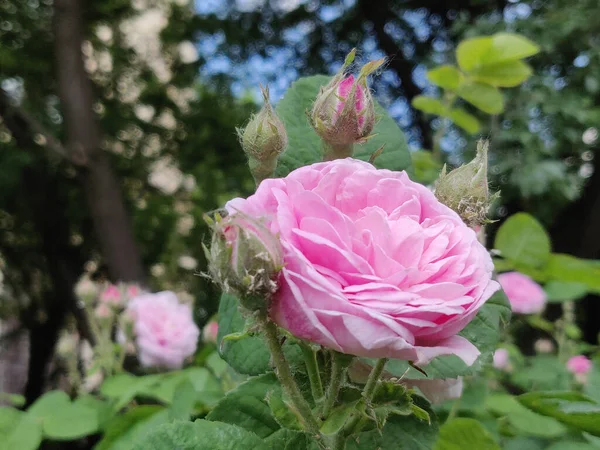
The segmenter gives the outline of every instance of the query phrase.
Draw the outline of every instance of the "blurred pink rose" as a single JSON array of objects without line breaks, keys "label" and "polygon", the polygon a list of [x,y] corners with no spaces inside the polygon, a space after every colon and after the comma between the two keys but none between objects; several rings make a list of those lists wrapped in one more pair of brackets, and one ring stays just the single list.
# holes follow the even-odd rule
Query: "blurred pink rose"
[{"label": "blurred pink rose", "polygon": [[211,321],[205,325],[203,329],[203,341],[207,343],[216,343],[217,341],[218,327],[218,323],[215,321]]},{"label": "blurred pink rose", "polygon": [[463,381],[462,376],[455,379],[408,379],[403,382],[410,388],[418,388],[425,397],[432,403],[437,404],[449,400],[457,399],[462,396],[463,388]]},{"label": "blurred pink rose", "polygon": [[509,272],[498,275],[497,279],[509,300],[513,312],[523,314],[533,314],[541,312],[544,308],[546,301],[546,295],[540,285],[527,276],[518,272]]},{"label": "blurred pink rose", "polygon": [[576,375],[586,375],[592,368],[592,363],[590,359],[583,355],[578,355],[571,358],[567,361],[567,369],[572,373]]},{"label": "blurred pink rose", "polygon": [[493,356],[493,365],[496,369],[503,370],[509,367],[509,354],[507,350],[501,348],[496,350]]},{"label": "blurred pink rose", "polygon": [[199,336],[199,330],[193,320],[190,305],[180,304],[175,294],[169,291],[164,291],[153,294],[144,294],[133,299],[128,305],[127,314],[132,319],[136,345],[138,350],[138,357],[143,367],[164,367],[174,369],[180,368],[186,358],[194,354]]},{"label": "blurred pink rose", "polygon": [[142,293],[142,291],[139,286],[134,284],[131,284],[126,286],[126,294],[129,299],[132,299],[136,297]]},{"label": "blurred pink rose", "polygon": [[473,318],[481,306],[500,286],[491,279],[493,264],[487,251],[477,240],[475,232],[467,227],[453,211],[439,202],[426,187],[410,181],[406,173],[378,170],[368,163],[348,158],[315,164],[295,170],[283,179],[268,179],[262,182],[254,195],[246,199],[234,199],[225,206],[232,215],[238,210],[251,217],[263,219],[273,234],[279,234],[284,251],[284,267],[279,278],[280,288],[273,298],[270,313],[273,320],[296,336],[348,354],[371,357],[388,357],[414,361],[422,365],[439,355],[456,354],[471,366],[479,354],[478,349],[466,339],[457,335]]},{"label": "blurred pink rose", "polygon": [[101,303],[96,306],[96,307],[94,311],[95,316],[100,319],[104,319],[112,317],[113,311],[107,303]]},{"label": "blurred pink rose", "polygon": [[117,306],[121,305],[123,302],[121,291],[118,286],[113,284],[109,284],[102,292],[100,296],[100,302],[103,303],[112,305]]}]

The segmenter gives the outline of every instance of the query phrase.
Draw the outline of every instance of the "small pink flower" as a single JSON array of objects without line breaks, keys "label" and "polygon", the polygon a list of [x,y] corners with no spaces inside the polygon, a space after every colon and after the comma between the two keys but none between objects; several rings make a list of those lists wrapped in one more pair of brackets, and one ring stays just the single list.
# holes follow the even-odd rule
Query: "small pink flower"
[{"label": "small pink flower", "polygon": [[122,298],[121,291],[118,286],[114,285],[115,284],[111,284],[105,288],[102,292],[100,296],[100,302],[102,303],[109,304],[114,306],[118,306],[122,305]]},{"label": "small pink flower", "polygon": [[475,232],[466,226],[456,213],[439,202],[427,188],[411,181],[406,173],[375,169],[371,164],[348,158],[319,163],[297,169],[284,178],[264,180],[249,199],[234,199],[225,206],[234,217],[237,211],[264,223],[281,241],[284,263],[278,279],[278,290],[273,296],[269,313],[275,322],[296,336],[348,354],[376,358],[386,357],[413,361],[421,365],[440,355],[455,354],[470,365],[478,358],[479,350],[458,333],[472,320],[483,305],[500,286],[491,279],[493,263],[486,249],[479,243]]},{"label": "small pink flower", "polygon": [[509,365],[509,352],[505,349],[501,348],[496,350],[493,356],[493,365],[496,369],[503,370],[507,369]]},{"label": "small pink flower", "polygon": [[94,313],[98,318],[103,319],[109,318],[112,316],[113,312],[111,308],[109,307],[107,303],[101,303],[95,308]]},{"label": "small pink flower", "polygon": [[534,281],[530,277],[518,272],[509,272],[498,275],[497,279],[504,291],[511,305],[513,312],[523,314],[533,314],[541,312],[544,308],[546,301],[546,295],[543,289]]},{"label": "small pink flower", "polygon": [[585,375],[589,373],[592,368],[592,363],[590,359],[583,355],[578,355],[570,358],[567,362],[567,369],[575,375]]},{"label": "small pink flower", "polygon": [[199,330],[193,320],[190,305],[180,304],[175,294],[169,291],[152,294],[142,294],[131,301],[127,308],[127,314],[133,319],[133,327],[139,360],[144,367],[163,367],[173,369],[180,368],[186,358],[194,354],[196,350],[199,334]]},{"label": "small pink flower", "polygon": [[218,327],[218,323],[215,321],[209,321],[211,322],[207,323],[203,329],[203,341],[207,343],[216,343],[217,341]]},{"label": "small pink flower", "polygon": [[142,293],[142,290],[137,285],[133,284],[127,286],[126,290],[126,294],[129,299],[132,299],[136,297]]}]

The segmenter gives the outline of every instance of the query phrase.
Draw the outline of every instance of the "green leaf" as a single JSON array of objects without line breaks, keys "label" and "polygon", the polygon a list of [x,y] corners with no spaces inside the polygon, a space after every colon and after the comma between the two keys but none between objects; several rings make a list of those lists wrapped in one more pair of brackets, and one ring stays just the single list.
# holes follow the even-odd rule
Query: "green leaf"
[{"label": "green leaf", "polygon": [[508,218],[499,229],[496,236],[494,247],[499,250],[504,258],[511,260],[525,266],[540,267],[544,266],[550,258],[551,247],[550,238],[543,226],[532,216],[526,213],[517,213]]},{"label": "green leaf", "polygon": [[281,427],[294,430],[302,430],[302,426],[300,424],[299,419],[282,398],[282,392],[270,391],[267,395],[267,402],[274,418]]},{"label": "green leaf", "polygon": [[409,414],[411,410],[412,400],[410,394],[404,385],[388,381],[379,381],[376,386],[371,404],[378,406],[385,405],[393,405],[398,409],[405,409]]},{"label": "green leaf", "polygon": [[347,450],[368,450],[379,449],[386,450],[390,449],[399,450],[431,450],[436,440],[438,431],[438,426],[436,417],[434,413],[425,401],[415,396],[415,402],[424,402],[418,405],[428,412],[431,418],[431,424],[413,415],[409,416],[390,415],[382,431],[376,429],[366,432],[361,433],[356,437],[350,437],[347,442]]},{"label": "green leaf", "polygon": [[[223,340],[224,336],[244,330],[245,320],[240,311],[238,298],[228,294],[222,294],[219,307],[219,328],[217,340],[220,342],[219,349],[222,358],[238,373],[249,375],[258,375],[269,371],[270,354],[262,336],[247,336],[231,341]],[[302,353],[299,347],[292,343],[286,343],[283,348],[289,362],[293,365],[303,364]]]},{"label": "green leaf", "polygon": [[438,99],[422,95],[418,95],[412,99],[412,106],[417,109],[422,111],[428,114],[440,115],[441,116],[446,116],[447,112],[446,106],[441,103]]},{"label": "green leaf", "polygon": [[598,447],[596,447],[590,444],[582,442],[564,441],[560,441],[562,442],[557,442],[547,447],[545,450],[597,450]]},{"label": "green leaf", "polygon": [[539,52],[539,47],[534,43],[521,35],[510,33],[498,33],[492,36],[471,38],[463,41],[458,45],[456,52],[457,60],[460,68],[464,71],[469,72],[484,65],[492,65],[504,62],[519,60],[534,55]]},{"label": "green leaf", "polygon": [[266,450],[270,448],[256,435],[239,427],[225,423],[211,422],[204,420],[198,420],[193,423],[189,422],[176,422],[162,425],[147,434],[144,438],[137,441],[131,450],[242,450]]},{"label": "green leaf", "polygon": [[82,405],[85,407],[95,411],[99,426],[99,428],[101,431],[114,416],[114,411],[110,402],[104,401],[95,397],[91,395],[81,395],[75,399],[73,403],[78,405]]},{"label": "green leaf", "polygon": [[353,402],[340,405],[333,409],[321,427],[321,432],[326,435],[332,435],[338,432],[347,422],[353,412],[357,412],[356,407],[357,402]]},{"label": "green leaf", "polygon": [[235,425],[251,431],[263,439],[281,428],[272,414],[266,399],[268,392],[281,395],[281,388],[274,373],[269,373],[257,377],[251,378],[247,381],[228,393],[207,416],[207,420],[224,422]]},{"label": "green leaf", "polygon": [[457,95],[482,111],[489,114],[498,114],[504,111],[504,100],[502,94],[496,87],[486,84],[468,80],[462,82],[456,91]]},{"label": "green leaf", "polygon": [[594,261],[577,258],[573,256],[564,254],[552,254],[549,259],[547,264],[544,269],[545,274],[549,280],[581,283],[586,285],[589,291],[596,294],[600,294],[600,267]]},{"label": "green leaf", "polygon": [[427,72],[427,77],[429,81],[438,86],[452,91],[457,89],[460,83],[464,78],[461,72],[455,67],[450,65],[442,65]]},{"label": "green leaf", "polygon": [[595,360],[592,369],[588,374],[587,381],[584,386],[584,393],[591,399],[595,401],[600,404],[600,364],[598,360]]},{"label": "green leaf", "polygon": [[281,429],[264,439],[265,442],[270,450],[318,450],[318,447],[315,441],[305,433],[287,429]]},{"label": "green leaf", "polygon": [[571,383],[572,377],[564,365],[554,355],[538,355],[527,359],[527,365],[521,370],[517,371],[510,376],[512,382],[528,391],[535,390],[564,389],[568,389]]},{"label": "green leaf", "polygon": [[30,415],[21,411],[8,407],[0,407],[0,450],[36,450],[42,442],[42,427],[40,422]]},{"label": "green leaf", "polygon": [[114,401],[114,409],[117,411],[124,407],[135,398],[138,393],[155,384],[161,379],[161,375],[150,375],[137,377],[129,374],[119,374],[105,380],[100,389],[102,395]]},{"label": "green leaf", "polygon": [[500,450],[499,446],[490,435],[477,420],[466,418],[457,418],[445,423],[440,429],[438,440],[435,442],[434,450],[461,450],[466,449],[489,450]]},{"label": "green leaf", "polygon": [[26,402],[26,400],[24,396],[18,394],[14,394],[2,392],[0,392],[0,401],[4,402],[8,402],[11,406],[19,407],[23,406]]},{"label": "green leaf", "polygon": [[471,78],[478,82],[489,84],[496,87],[514,87],[520,85],[532,75],[533,71],[529,65],[521,61],[516,60],[514,61],[508,61],[496,64],[482,66],[470,72]]},{"label": "green leaf", "polygon": [[552,303],[558,303],[568,301],[577,300],[585,297],[588,291],[587,285],[583,283],[558,281],[549,281],[544,287],[547,296],[547,300]]},{"label": "green leaf", "polygon": [[189,381],[197,395],[196,399],[206,406],[211,406],[217,403],[224,395],[223,390],[220,383],[208,369],[201,367],[191,367],[181,370],[162,374],[160,378],[156,379],[155,383],[148,385],[144,385],[136,391],[136,396],[146,397],[156,399],[166,404],[172,404],[176,389],[185,381]]},{"label": "green leaf", "polygon": [[[322,147],[321,140],[311,126],[306,115],[306,111],[310,111],[321,86],[325,86],[331,78],[323,75],[318,75],[299,79],[293,83],[277,106],[276,111],[284,123],[288,136],[288,148],[279,159],[276,176],[284,176],[296,168],[317,162],[322,161]],[[376,114],[381,116],[373,131],[374,137],[369,139],[367,143],[355,146],[355,158],[367,161],[376,150],[385,144],[385,150],[374,162],[375,167],[393,170],[401,170],[410,169],[411,161],[405,137],[403,133],[396,123],[376,101],[375,108]]]},{"label": "green leaf", "polygon": [[[491,363],[492,357],[500,338],[500,332],[510,319],[510,307],[504,292],[496,292],[484,305],[475,317],[459,334],[467,339],[478,348],[481,354],[473,365],[469,367],[461,359],[454,355],[443,356],[436,358],[429,364],[421,368],[427,373],[427,377],[418,371],[410,367],[406,361],[396,360],[390,360],[387,364],[385,370],[396,377],[405,377],[409,379],[438,378],[455,378],[459,376],[474,375],[484,367]],[[371,365],[374,361],[367,360]]]},{"label": "green leaf", "polygon": [[456,125],[462,128],[467,132],[471,134],[474,134],[478,132],[480,128],[480,124],[478,119],[463,109],[458,107],[453,109],[449,112],[448,116]]},{"label": "green leaf", "polygon": [[169,421],[169,411],[161,406],[155,405],[143,405],[134,407],[123,414],[115,417],[109,422],[102,439],[94,448],[94,450],[130,450],[135,442],[141,439],[158,426]]},{"label": "green leaf", "polygon": [[540,414],[552,417],[566,424],[596,436],[600,436],[600,405],[595,402],[584,395],[576,392],[534,392],[521,395],[517,398],[524,406]]},{"label": "green leaf", "polygon": [[554,438],[564,434],[567,430],[562,424],[553,419],[535,413],[522,406],[516,398],[506,394],[491,394],[486,400],[486,408],[498,416],[505,417],[512,426],[522,435],[535,436],[547,438]]},{"label": "green leaf", "polygon": [[172,403],[169,412],[169,418],[172,420],[187,420],[192,412],[198,395],[192,383],[188,380],[184,380],[176,388],[172,399]]},{"label": "green leaf", "polygon": [[437,159],[433,157],[431,151],[419,150],[411,152],[411,155],[414,172],[414,180],[415,180],[423,184],[432,184],[439,176],[441,169],[441,164]]},{"label": "green leaf", "polygon": [[31,417],[41,422],[43,431],[44,437],[55,440],[71,440],[93,434],[99,430],[98,416],[95,410],[86,406],[82,403],[72,403],[66,393],[59,391],[50,391],[38,399],[28,410],[27,414]]}]

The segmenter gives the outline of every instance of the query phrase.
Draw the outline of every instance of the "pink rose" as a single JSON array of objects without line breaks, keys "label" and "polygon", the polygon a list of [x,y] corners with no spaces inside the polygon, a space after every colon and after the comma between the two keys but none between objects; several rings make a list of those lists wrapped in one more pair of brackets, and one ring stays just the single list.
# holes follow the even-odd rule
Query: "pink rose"
[{"label": "pink rose", "polygon": [[114,285],[115,284],[110,284],[103,290],[100,296],[100,302],[103,303],[118,306],[122,304],[122,298],[121,291],[118,286]]},{"label": "pink rose", "polygon": [[218,327],[218,323],[215,321],[209,321],[211,322],[207,323],[203,329],[203,341],[207,343],[216,343],[217,341]]},{"label": "pink rose", "polygon": [[493,365],[496,369],[503,370],[507,368],[509,364],[509,354],[507,350],[502,348],[496,350],[493,356]]},{"label": "pink rose", "polygon": [[459,377],[455,379],[414,379],[405,380],[405,384],[410,388],[418,388],[425,397],[432,403],[436,404],[444,402],[444,401],[457,399],[462,396],[463,388],[463,381],[462,377]]},{"label": "pink rose", "polygon": [[586,356],[582,355],[578,355],[570,358],[567,362],[567,369],[572,373],[576,375],[586,375],[592,368],[592,362]]},{"label": "pink rose", "polygon": [[273,297],[270,312],[273,320],[296,336],[348,354],[377,358],[384,357],[411,360],[423,365],[439,355],[456,354],[471,366],[480,353],[475,346],[457,334],[470,322],[484,303],[500,286],[491,279],[493,264],[486,250],[477,240],[475,232],[466,226],[453,211],[439,202],[427,188],[410,180],[406,173],[378,170],[368,163],[348,158],[315,164],[297,169],[283,179],[267,179],[260,184],[256,193],[247,199],[234,199],[225,206],[230,213],[240,211],[251,217],[262,218],[272,233],[279,235],[284,252],[284,265],[279,278],[279,289]]},{"label": "pink rose", "polygon": [[510,272],[498,275],[497,279],[509,300],[513,312],[523,314],[533,314],[541,312],[544,308],[546,301],[546,295],[541,286],[525,275],[518,272]]},{"label": "pink rose", "polygon": [[136,345],[138,350],[138,357],[143,367],[164,367],[174,369],[180,368],[186,358],[194,354],[199,336],[199,330],[193,320],[190,305],[180,304],[175,294],[169,291],[164,291],[153,294],[144,294],[133,299],[128,305],[127,314],[132,319]]}]

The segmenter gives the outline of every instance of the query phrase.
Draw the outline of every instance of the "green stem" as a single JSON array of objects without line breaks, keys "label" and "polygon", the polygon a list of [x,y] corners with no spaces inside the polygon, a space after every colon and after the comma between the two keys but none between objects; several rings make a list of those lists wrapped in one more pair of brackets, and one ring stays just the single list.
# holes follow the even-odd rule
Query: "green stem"
[{"label": "green stem", "polygon": [[312,395],[315,402],[318,406],[323,401],[324,393],[318,365],[316,352],[307,344],[301,342],[300,347],[303,353],[311,388]]},{"label": "green stem", "polygon": [[[371,371],[363,391],[362,395],[365,401],[363,408],[371,403],[378,382],[383,372],[385,366],[388,360],[387,358],[380,358]],[[351,420],[337,433],[334,439],[334,450],[344,450],[346,444],[347,438],[355,432],[359,431],[364,426],[360,423],[363,415],[355,413]]]},{"label": "green stem", "polygon": [[342,159],[352,157],[354,151],[353,144],[343,145],[335,145],[324,142],[324,154],[323,161],[329,161],[337,159]]},{"label": "green stem", "polygon": [[322,412],[322,417],[327,418],[331,412],[337,398],[339,391],[345,372],[346,366],[343,362],[341,355],[336,352],[332,352],[332,368],[330,381]]},{"label": "green stem", "polygon": [[294,379],[280,343],[276,325],[265,316],[264,312],[258,319],[264,332],[267,343],[271,353],[276,370],[276,374],[285,392],[302,418],[308,431],[316,437],[322,444],[323,440],[320,433],[319,426],[313,414],[309,405],[302,395]]}]

